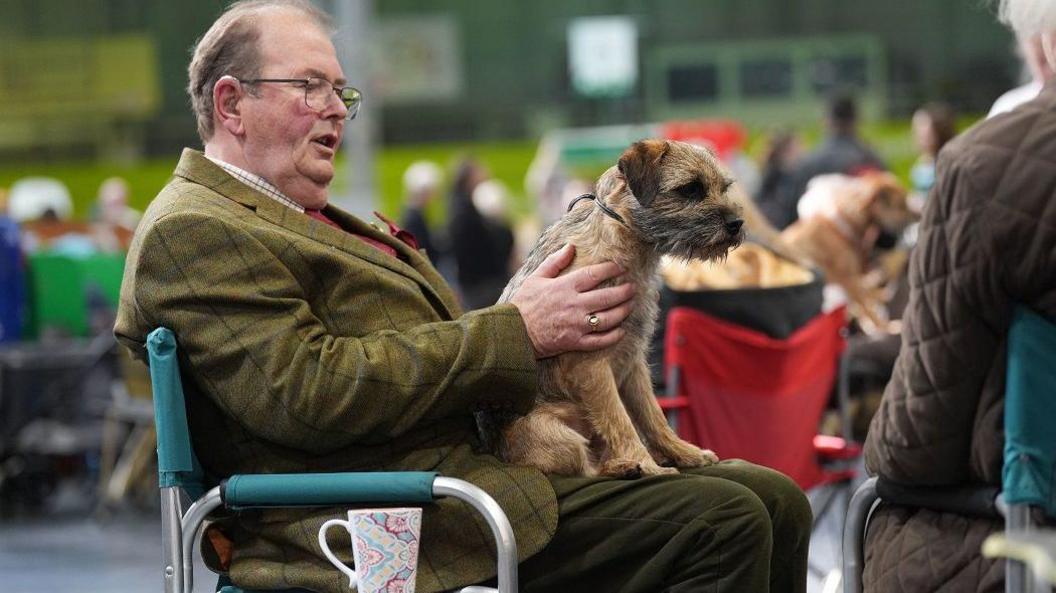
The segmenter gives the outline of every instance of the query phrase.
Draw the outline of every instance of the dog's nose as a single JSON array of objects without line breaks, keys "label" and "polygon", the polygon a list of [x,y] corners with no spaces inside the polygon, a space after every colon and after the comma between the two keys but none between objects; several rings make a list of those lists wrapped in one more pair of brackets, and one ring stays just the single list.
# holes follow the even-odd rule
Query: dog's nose
[{"label": "dog's nose", "polygon": [[725,221],[725,227],[728,233],[732,235],[737,235],[740,231],[744,222],[743,219],[737,218]]}]

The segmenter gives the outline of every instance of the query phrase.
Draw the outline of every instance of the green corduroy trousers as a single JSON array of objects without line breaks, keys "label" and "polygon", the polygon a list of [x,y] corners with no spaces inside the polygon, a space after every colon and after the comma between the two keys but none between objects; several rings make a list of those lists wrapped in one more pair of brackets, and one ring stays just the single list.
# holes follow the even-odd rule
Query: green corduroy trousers
[{"label": "green corduroy trousers", "polygon": [[633,480],[551,477],[560,505],[558,529],[548,546],[519,566],[520,590],[524,593],[561,592],[664,593],[803,593],[806,588],[807,558],[812,516],[806,497],[793,481],[778,472],[736,459],[670,476],[651,477]]}]

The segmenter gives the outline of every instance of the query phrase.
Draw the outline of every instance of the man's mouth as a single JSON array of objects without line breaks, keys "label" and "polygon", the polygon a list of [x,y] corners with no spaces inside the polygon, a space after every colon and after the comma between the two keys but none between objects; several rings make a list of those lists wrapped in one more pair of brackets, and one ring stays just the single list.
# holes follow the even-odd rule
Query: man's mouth
[{"label": "man's mouth", "polygon": [[335,134],[323,134],[325,135],[318,136],[312,139],[312,142],[320,145],[332,151],[336,148],[338,141],[338,136]]}]

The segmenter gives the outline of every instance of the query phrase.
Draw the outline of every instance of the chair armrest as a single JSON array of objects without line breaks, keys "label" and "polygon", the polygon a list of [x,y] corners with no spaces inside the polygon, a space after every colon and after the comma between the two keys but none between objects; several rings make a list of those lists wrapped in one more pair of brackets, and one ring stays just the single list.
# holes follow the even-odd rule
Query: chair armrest
[{"label": "chair armrest", "polygon": [[656,399],[662,410],[679,410],[688,408],[689,404],[689,399],[685,396],[670,397],[657,394]]},{"label": "chair armrest", "polygon": [[976,517],[997,519],[1002,517],[995,503],[1001,488],[995,486],[977,486],[931,487],[909,486],[879,478],[876,487],[877,492],[884,503],[923,508],[939,512],[947,512]]},{"label": "chair armrest", "polygon": [[862,448],[860,444],[852,442],[840,437],[825,435],[816,435],[813,440],[813,444],[816,454],[824,460],[846,460],[858,458],[862,452]]},{"label": "chair armrest", "polygon": [[425,503],[433,501],[433,484],[437,472],[410,472],[367,472],[288,474],[257,474],[235,475],[221,483],[220,495],[225,505],[229,508],[296,506],[318,506],[365,503]]},{"label": "chair armrest", "polygon": [[982,543],[982,555],[989,558],[1004,557],[1023,562],[1047,585],[1056,585],[1056,530],[1041,530],[1036,532],[1026,532],[998,533],[992,534]]}]

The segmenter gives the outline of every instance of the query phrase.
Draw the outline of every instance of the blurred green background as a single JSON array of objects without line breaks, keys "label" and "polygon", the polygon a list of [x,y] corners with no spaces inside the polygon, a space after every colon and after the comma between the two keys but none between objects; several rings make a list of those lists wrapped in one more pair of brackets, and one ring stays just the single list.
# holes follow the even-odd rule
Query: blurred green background
[{"label": "blurred green background", "polygon": [[[364,88],[376,148],[376,206],[393,217],[401,212],[400,176],[408,163],[426,158],[447,166],[462,153],[476,156],[513,192],[511,213],[517,218],[534,210],[525,197],[524,175],[540,137],[554,129],[654,123],[677,119],[719,117],[736,119],[749,129],[748,154],[761,158],[766,135],[778,127],[793,127],[811,141],[819,136],[821,103],[831,90],[852,89],[862,105],[865,136],[903,179],[915,155],[909,132],[909,114],[925,101],[940,100],[953,104],[966,124],[981,116],[1000,93],[1017,84],[1022,70],[1012,48],[1012,35],[994,20],[992,4],[983,0],[874,1],[868,0],[535,0],[387,0],[383,1],[317,0],[317,4],[337,17],[339,54],[348,43],[368,50],[371,67],[347,72],[352,82]],[[28,174],[54,176],[70,186],[77,216],[87,217],[101,180],[116,174],[129,180],[133,206],[142,209],[168,177],[182,147],[199,145],[184,88],[190,47],[228,2],[213,0],[0,0],[0,177],[1,188]],[[634,26],[634,77],[622,91],[591,93],[577,85],[571,54],[572,27],[586,17],[618,16]],[[355,40],[341,22],[352,4],[368,6],[367,37]],[[339,195],[349,183],[343,164],[333,190]]]}]

